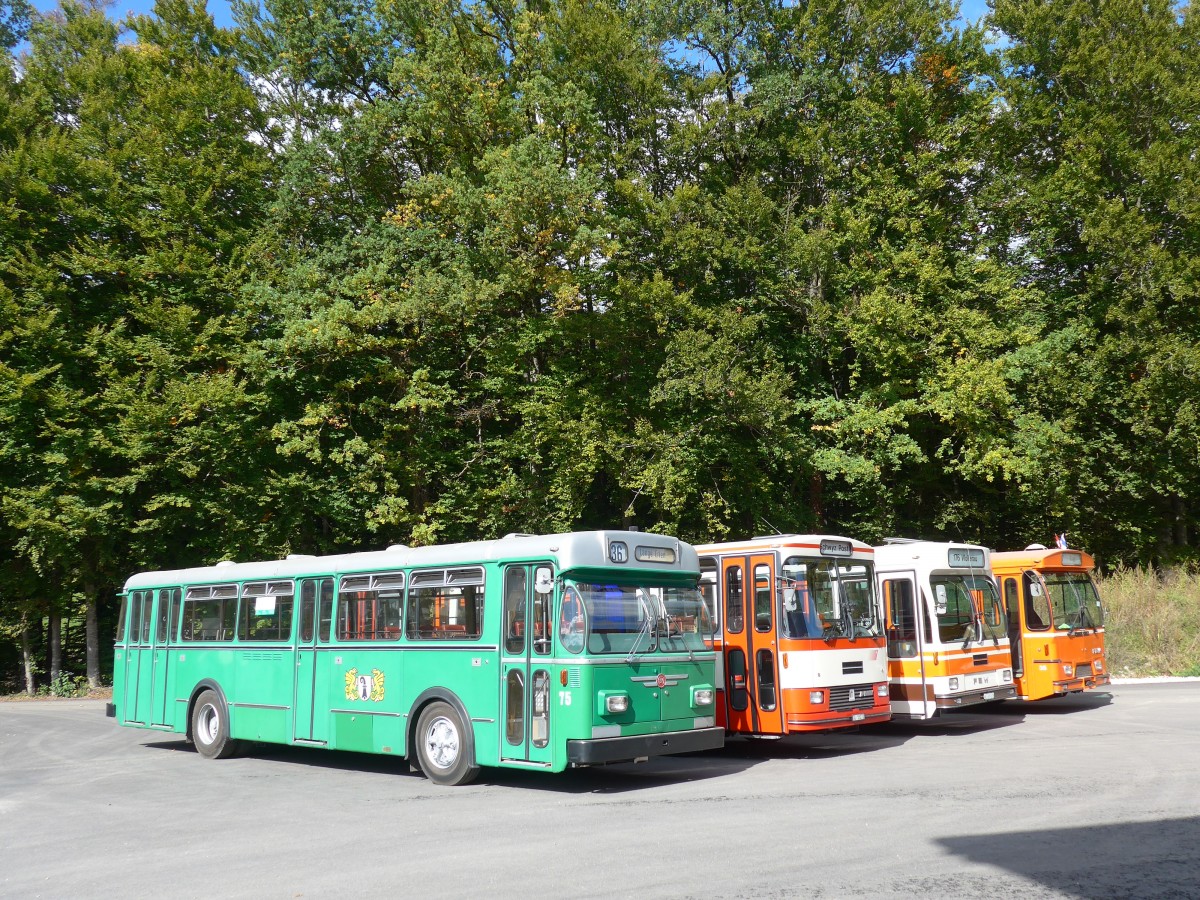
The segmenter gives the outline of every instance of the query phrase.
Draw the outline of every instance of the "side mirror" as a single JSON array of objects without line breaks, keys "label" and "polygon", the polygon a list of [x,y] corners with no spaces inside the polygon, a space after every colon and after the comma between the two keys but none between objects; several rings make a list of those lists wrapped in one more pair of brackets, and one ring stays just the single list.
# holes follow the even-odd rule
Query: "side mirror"
[{"label": "side mirror", "polygon": [[1032,597],[1041,597],[1043,594],[1042,584],[1036,581],[1031,581],[1029,585],[1029,590]]},{"label": "side mirror", "polygon": [[938,584],[935,589],[935,614],[939,616],[947,614],[948,605],[946,586]]},{"label": "side mirror", "polygon": [[548,594],[552,592],[554,583],[553,572],[549,567],[539,567],[535,570],[534,587],[535,591],[540,594]]}]

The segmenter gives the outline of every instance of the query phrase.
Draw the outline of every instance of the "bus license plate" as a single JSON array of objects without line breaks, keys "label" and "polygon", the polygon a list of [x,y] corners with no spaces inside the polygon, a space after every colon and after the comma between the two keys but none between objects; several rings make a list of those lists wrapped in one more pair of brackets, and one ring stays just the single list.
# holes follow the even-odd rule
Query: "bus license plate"
[{"label": "bus license plate", "polygon": [[852,721],[861,721],[866,718],[865,714],[858,713],[852,715]]},{"label": "bus license plate", "polygon": [[995,692],[986,692],[982,695],[984,700],[992,700],[995,696]]}]

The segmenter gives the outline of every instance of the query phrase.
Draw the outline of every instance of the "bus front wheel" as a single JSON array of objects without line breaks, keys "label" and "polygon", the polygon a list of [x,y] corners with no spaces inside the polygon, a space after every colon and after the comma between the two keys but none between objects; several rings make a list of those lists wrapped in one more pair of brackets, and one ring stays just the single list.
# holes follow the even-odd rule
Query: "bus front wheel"
[{"label": "bus front wheel", "polygon": [[466,734],[463,723],[453,707],[443,702],[436,702],[425,708],[419,719],[416,735],[418,761],[427,778],[436,783],[450,786],[466,784],[474,780],[479,772],[479,767],[470,763],[466,743]]},{"label": "bus front wheel", "polygon": [[229,735],[229,725],[225,707],[217,693],[212,690],[205,690],[199,696],[194,707],[192,719],[192,738],[198,752],[205,757],[213,759],[224,759],[235,755],[239,746],[238,742],[231,739]]}]

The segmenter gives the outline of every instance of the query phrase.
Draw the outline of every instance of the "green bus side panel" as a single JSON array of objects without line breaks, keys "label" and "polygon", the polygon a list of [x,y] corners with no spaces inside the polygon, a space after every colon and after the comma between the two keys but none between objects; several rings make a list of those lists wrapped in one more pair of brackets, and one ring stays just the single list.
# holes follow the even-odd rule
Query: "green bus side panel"
[{"label": "green bus side panel", "polygon": [[425,689],[433,687],[442,688],[459,698],[471,720],[462,724],[473,731],[476,761],[482,765],[495,765],[499,762],[501,676],[496,650],[466,647],[462,649],[441,648],[412,650],[404,655],[405,679],[406,688],[404,694],[404,711],[408,712],[412,704]]},{"label": "green bus side panel", "polygon": [[126,679],[126,649],[118,647],[114,650],[113,695],[113,702],[116,712],[116,721],[122,723],[127,720],[126,709],[125,685]]},{"label": "green bus side panel", "polygon": [[355,714],[337,713],[334,719],[336,730],[332,744],[339,749],[364,752],[380,752],[376,749],[374,733],[375,716],[362,713]]},{"label": "green bus side panel", "polygon": [[[174,705],[173,721],[176,732],[186,732],[188,725],[187,719],[188,703],[201,681],[207,679],[220,687],[228,700],[236,699],[236,650],[231,647],[211,647],[200,644],[176,645],[169,650],[174,655],[170,663],[173,670],[174,696],[168,698],[168,703]],[[236,726],[237,718],[236,712],[231,712],[231,735]]]},{"label": "green bus side panel", "polygon": [[335,749],[397,755],[404,754],[404,712],[402,693],[403,681],[399,652],[367,647],[340,647],[321,651],[327,664],[319,666],[316,708],[314,712],[315,733],[317,720],[324,715],[329,715],[328,746]]},{"label": "green bus side panel", "polygon": [[291,647],[241,647],[233,649],[235,680],[222,683],[230,705],[230,731],[233,738],[268,742],[287,743],[291,742],[291,728],[293,715],[295,654]]}]

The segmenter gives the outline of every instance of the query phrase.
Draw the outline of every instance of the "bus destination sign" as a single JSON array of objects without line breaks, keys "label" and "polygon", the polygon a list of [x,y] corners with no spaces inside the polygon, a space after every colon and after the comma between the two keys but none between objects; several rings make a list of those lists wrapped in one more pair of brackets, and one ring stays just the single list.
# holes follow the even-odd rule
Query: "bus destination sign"
[{"label": "bus destination sign", "polygon": [[950,548],[948,552],[948,565],[952,568],[983,568],[985,564],[984,551],[979,548]]},{"label": "bus destination sign", "polygon": [[1074,551],[1070,551],[1061,553],[1061,564],[1065,566],[1082,566],[1082,554]]},{"label": "bus destination sign", "polygon": [[664,563],[674,563],[676,560],[676,554],[674,549],[665,547],[656,547],[639,545],[635,547],[635,557],[638,561]]},{"label": "bus destination sign", "polygon": [[820,543],[820,554],[823,556],[846,557],[852,556],[853,550],[852,544],[848,541],[832,540],[823,539]]}]

